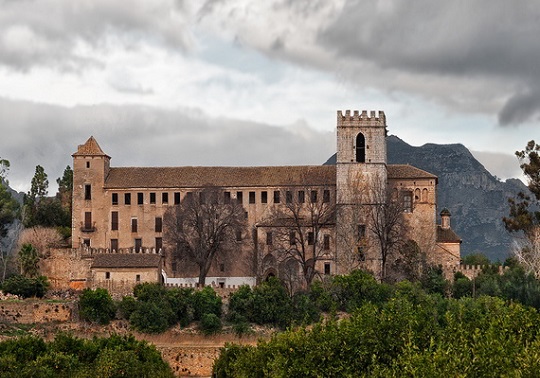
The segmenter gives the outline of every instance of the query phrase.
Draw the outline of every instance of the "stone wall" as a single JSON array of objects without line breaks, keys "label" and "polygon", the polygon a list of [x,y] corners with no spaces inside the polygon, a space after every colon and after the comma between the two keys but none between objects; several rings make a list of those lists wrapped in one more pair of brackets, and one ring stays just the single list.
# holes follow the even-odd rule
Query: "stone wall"
[{"label": "stone wall", "polygon": [[25,300],[23,301],[0,301],[0,322],[28,324],[35,323],[60,322],[68,322],[73,320],[76,315],[76,302],[47,302],[40,300]]},{"label": "stone wall", "polygon": [[48,277],[52,289],[59,289],[64,290],[69,288],[79,290],[84,289],[90,277],[90,267],[93,261],[92,256],[84,254],[82,249],[62,248],[51,249],[49,257],[40,260],[40,270],[42,275]]},{"label": "stone wall", "polygon": [[212,368],[214,361],[220,354],[220,347],[194,346],[183,346],[179,347],[173,346],[157,347],[164,359],[170,366],[176,376],[183,377],[210,377],[212,373]]}]

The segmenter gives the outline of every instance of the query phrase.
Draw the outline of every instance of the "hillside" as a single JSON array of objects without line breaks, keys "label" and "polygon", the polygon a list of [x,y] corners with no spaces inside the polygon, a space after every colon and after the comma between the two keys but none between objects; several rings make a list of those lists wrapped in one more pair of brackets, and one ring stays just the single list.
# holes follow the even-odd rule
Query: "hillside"
[{"label": "hillside", "polygon": [[[487,171],[481,163],[476,160],[466,147],[460,144],[428,144],[418,147],[411,146],[396,136],[387,137],[388,157],[388,164],[410,164],[437,175],[439,179],[438,192],[438,204],[439,210],[446,206],[452,213],[452,228],[463,238],[462,255],[478,252],[482,252],[493,260],[503,260],[507,257],[511,244],[511,236],[505,229],[501,218],[508,214],[507,198],[515,196],[519,191],[527,190],[526,186],[518,179],[510,179],[505,182],[500,181]],[[336,164],[334,154],[325,164]]]}]

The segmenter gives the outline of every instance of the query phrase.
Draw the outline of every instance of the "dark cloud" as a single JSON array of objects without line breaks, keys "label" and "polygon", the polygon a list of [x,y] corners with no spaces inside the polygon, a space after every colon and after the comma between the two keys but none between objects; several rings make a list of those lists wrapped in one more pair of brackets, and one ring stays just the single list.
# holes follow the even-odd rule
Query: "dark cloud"
[{"label": "dark cloud", "polygon": [[263,123],[215,118],[197,109],[166,110],[141,106],[122,106],[100,105],[68,108],[0,99],[0,157],[9,159],[12,164],[9,179],[14,186],[27,189],[37,164],[44,166],[52,187],[67,165],[71,165],[71,154],[92,135],[97,139],[104,151],[112,157],[112,166],[120,166],[243,165],[267,165],[322,164],[335,150],[335,135],[330,132],[317,132],[304,125],[291,125],[286,129]]},{"label": "dark cloud", "polygon": [[519,164],[515,156],[510,154],[504,153],[481,151],[471,151],[475,158],[482,163],[487,170],[492,174],[502,179],[521,177],[522,173],[521,169],[519,168]]}]

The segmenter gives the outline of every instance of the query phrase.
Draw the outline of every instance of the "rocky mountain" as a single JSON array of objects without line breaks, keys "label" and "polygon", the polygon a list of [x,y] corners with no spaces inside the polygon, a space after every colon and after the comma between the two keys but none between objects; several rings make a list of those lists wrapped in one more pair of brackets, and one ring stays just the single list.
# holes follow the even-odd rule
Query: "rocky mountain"
[{"label": "rocky mountain", "polygon": [[[438,176],[438,211],[445,207],[449,209],[452,215],[451,221],[452,227],[463,240],[462,247],[462,255],[478,252],[483,253],[493,260],[504,260],[508,255],[511,247],[512,239],[511,235],[505,230],[502,218],[508,214],[508,207],[507,198],[516,196],[519,191],[527,191],[526,186],[519,179],[510,179],[503,182],[497,179],[485,169],[463,145],[459,144],[442,145],[438,144],[428,144],[418,147],[411,146],[399,138],[392,135],[387,138],[388,156],[388,164],[409,164],[425,170]],[[335,154],[324,164],[335,164]]]}]

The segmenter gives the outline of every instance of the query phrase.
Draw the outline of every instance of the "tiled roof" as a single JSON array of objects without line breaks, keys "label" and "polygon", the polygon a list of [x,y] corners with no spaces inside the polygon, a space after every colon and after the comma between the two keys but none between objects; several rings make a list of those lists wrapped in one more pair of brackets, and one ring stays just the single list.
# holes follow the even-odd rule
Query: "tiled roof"
[{"label": "tiled roof", "polygon": [[[231,187],[276,187],[299,186],[326,186],[330,187],[336,185],[336,166],[325,165],[323,166],[273,166],[251,167],[196,167],[192,166],[180,167],[125,167],[111,168],[105,182],[105,188],[110,189],[135,188],[194,188],[206,186]],[[388,179],[438,178],[437,176],[410,165],[388,165]]]},{"label": "tiled roof", "polygon": [[110,158],[109,156],[105,154],[93,136],[91,136],[86,142],[85,144],[81,145],[78,146],[77,152],[76,152],[71,156],[106,156]]},{"label": "tiled roof", "polygon": [[437,179],[437,176],[423,170],[410,165],[394,164],[396,165],[388,165],[388,178],[395,179],[403,179],[424,178],[430,178]]},{"label": "tiled roof", "polygon": [[280,187],[306,185],[313,186],[335,186],[336,176],[334,166],[275,166],[253,167],[188,167],[147,167],[139,168],[135,167],[111,168],[105,183],[105,188],[195,188],[209,185],[221,187]]},{"label": "tiled roof", "polygon": [[107,253],[105,254],[99,254],[95,255],[91,268],[158,268],[161,257],[159,254],[136,254],[132,253],[128,254]]},{"label": "tiled roof", "polygon": [[461,239],[451,228],[443,229],[440,225],[438,226],[437,227],[437,242],[440,243],[461,243]]}]

